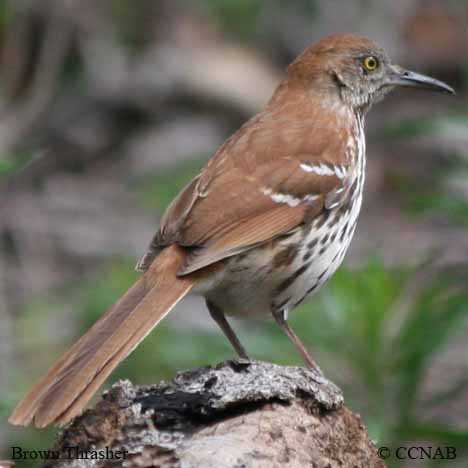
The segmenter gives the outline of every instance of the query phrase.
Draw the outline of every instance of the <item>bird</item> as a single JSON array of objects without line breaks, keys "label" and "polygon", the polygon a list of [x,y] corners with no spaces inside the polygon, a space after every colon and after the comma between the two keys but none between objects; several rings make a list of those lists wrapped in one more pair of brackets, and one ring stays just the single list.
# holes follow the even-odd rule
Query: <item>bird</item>
[{"label": "bird", "polygon": [[445,83],[394,64],[384,50],[372,40],[352,34],[336,34],[324,38],[308,47],[287,67],[287,72],[263,110],[249,120],[222,144],[199,173],[169,205],[147,250],[136,266],[142,274],[133,286],[67,351],[59,358],[14,409],[8,421],[15,425],[34,425],[40,428],[53,424],[64,425],[81,413],[93,395],[113,370],[173,308],[187,293],[204,296],[210,315],[219,326],[240,358],[250,359],[226,317],[255,318],[273,318],[296,348],[309,368],[319,371],[317,364],[288,323],[288,313],[320,288],[334,273],[342,262],[354,234],[362,202],[366,160],[364,121],[369,108],[396,87],[413,87],[454,94],[454,90]]}]

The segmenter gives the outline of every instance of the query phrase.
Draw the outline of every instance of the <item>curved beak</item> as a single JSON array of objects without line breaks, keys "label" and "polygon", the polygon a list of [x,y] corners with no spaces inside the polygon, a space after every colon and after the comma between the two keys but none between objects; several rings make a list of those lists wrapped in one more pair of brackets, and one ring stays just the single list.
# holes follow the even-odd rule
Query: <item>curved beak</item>
[{"label": "curved beak", "polygon": [[421,88],[450,94],[456,94],[453,88],[441,81],[435,79],[428,76],[409,71],[395,65],[390,65],[390,74],[388,82],[389,85]]}]

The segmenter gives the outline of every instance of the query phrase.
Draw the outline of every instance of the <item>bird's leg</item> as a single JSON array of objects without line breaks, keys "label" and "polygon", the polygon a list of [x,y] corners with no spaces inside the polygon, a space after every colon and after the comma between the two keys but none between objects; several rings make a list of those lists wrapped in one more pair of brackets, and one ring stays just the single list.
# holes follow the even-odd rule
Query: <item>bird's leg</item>
[{"label": "bird's leg", "polygon": [[211,302],[207,300],[206,302],[209,312],[211,316],[221,329],[239,356],[239,357],[243,359],[250,360],[245,349],[236,335],[234,331],[227,320],[223,311]]},{"label": "bird's leg", "polygon": [[292,329],[287,322],[288,312],[286,308],[282,310],[273,310],[272,312],[273,316],[278,324],[285,333],[289,339],[299,352],[307,365],[311,369],[317,372],[322,375],[322,371],[311,356],[299,338]]}]

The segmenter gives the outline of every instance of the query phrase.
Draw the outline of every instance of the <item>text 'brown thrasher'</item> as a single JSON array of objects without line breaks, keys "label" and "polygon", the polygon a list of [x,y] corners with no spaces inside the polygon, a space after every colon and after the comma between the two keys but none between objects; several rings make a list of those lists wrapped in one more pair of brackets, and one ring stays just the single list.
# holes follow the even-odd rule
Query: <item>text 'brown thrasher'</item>
[{"label": "text 'brown thrasher'", "polygon": [[137,268],[145,273],[126,294],[80,339],[60,358],[17,406],[9,420],[13,424],[43,427],[51,423],[64,424],[80,412],[109,374],[170,311],[179,300],[190,292],[204,295],[211,314],[241,357],[247,358],[246,352],[225,318],[225,314],[243,317],[273,316],[310,366],[316,368],[315,363],[287,323],[287,313],[327,281],[341,263],[354,233],[361,205],[365,173],[364,116],[371,105],[396,86],[420,87],[454,93],[447,84],[393,65],[385,52],[371,40],[351,35],[329,36],[305,50],[289,67],[286,78],[281,82],[264,110],[251,119],[223,144],[206,165],[170,205],[162,219],[160,228]]}]

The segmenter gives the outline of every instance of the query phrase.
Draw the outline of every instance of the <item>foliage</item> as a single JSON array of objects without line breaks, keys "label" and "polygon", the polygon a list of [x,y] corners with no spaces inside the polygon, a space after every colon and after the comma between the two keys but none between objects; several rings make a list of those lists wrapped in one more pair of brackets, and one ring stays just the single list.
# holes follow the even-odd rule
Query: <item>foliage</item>
[{"label": "foliage", "polygon": [[4,31],[3,30],[11,19],[12,13],[11,9],[7,2],[3,2],[1,3],[0,4],[0,33]]},{"label": "foliage", "polygon": [[242,38],[248,37],[256,30],[256,26],[266,5],[265,0],[200,0],[200,2],[205,8],[219,23],[224,30]]},{"label": "foliage", "polygon": [[171,167],[156,174],[150,175],[143,180],[138,182],[138,187],[139,199],[142,205],[152,210],[156,209],[161,212],[165,209],[179,192],[181,188],[185,186],[200,170],[204,164],[204,160],[198,158],[178,164],[176,167]]},{"label": "foliage", "polygon": [[[449,161],[444,161],[444,166],[442,170],[429,171],[422,177],[416,179],[410,175],[405,176],[399,175],[396,179],[398,187],[404,196],[406,208],[409,213],[419,216],[428,216],[445,217],[453,223],[466,226],[468,222],[468,201],[466,193],[459,193],[450,189],[451,182],[456,178],[468,178],[468,153],[464,149],[461,154],[449,154]],[[412,140],[426,136],[436,137],[442,141],[456,141],[465,142],[459,146],[466,148],[466,138],[468,127],[468,116],[464,114],[450,114],[445,116],[403,120],[395,125],[388,126],[385,132],[386,137],[391,141]]]},{"label": "foliage", "polygon": [[28,153],[19,151],[12,154],[0,154],[0,181],[5,180],[15,172],[20,170],[32,160],[32,155]]},{"label": "foliage", "polygon": [[260,32],[265,31],[266,27],[260,27],[261,20],[274,12],[280,17],[282,12],[285,8],[296,10],[301,15],[311,19],[315,18],[318,13],[318,6],[316,0],[296,0],[292,2],[285,3],[280,0],[197,0],[198,3],[215,19],[222,29],[225,32],[243,40],[257,38]]},{"label": "foliage", "polygon": [[[403,189],[407,197],[408,208],[410,213],[424,216],[430,214],[448,215],[452,222],[463,225],[468,225],[468,201],[463,197],[454,194],[450,194],[438,187],[438,191],[427,187],[427,184],[423,184],[415,190],[408,190],[408,185],[404,185]],[[433,181],[437,188],[438,182],[439,181]]]},{"label": "foliage", "polygon": [[419,118],[410,118],[399,120],[398,123],[391,124],[386,126],[384,134],[389,140],[393,140],[410,139],[427,135],[437,136],[443,138],[465,138],[468,124],[468,117],[465,113],[453,112],[444,115],[432,117]]},{"label": "foliage", "polygon": [[465,194],[450,189],[451,181],[464,177],[468,178],[468,166],[465,161],[455,160],[450,164],[446,164],[446,169],[432,172],[419,180],[415,180],[409,176],[400,175],[395,179],[398,187],[404,197],[406,211],[410,214],[417,216],[445,217],[453,223],[464,226],[468,225],[468,200]]}]

